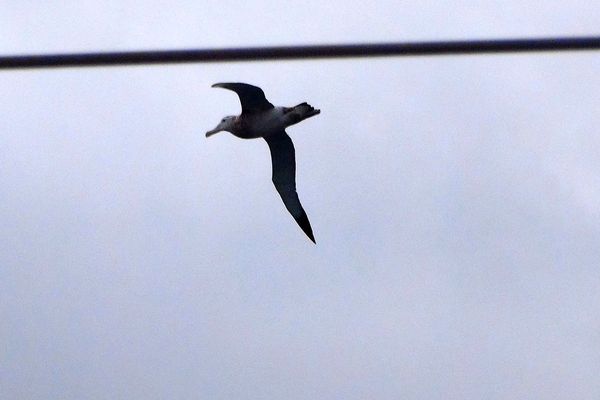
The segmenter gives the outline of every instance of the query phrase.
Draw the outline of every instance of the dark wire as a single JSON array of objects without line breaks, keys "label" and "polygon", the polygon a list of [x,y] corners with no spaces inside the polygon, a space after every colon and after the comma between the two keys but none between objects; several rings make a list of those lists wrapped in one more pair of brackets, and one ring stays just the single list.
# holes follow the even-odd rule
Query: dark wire
[{"label": "dark wire", "polygon": [[292,46],[205,49],[146,51],[92,53],[25,55],[6,56],[0,57],[0,69],[84,67],[187,63],[228,62],[331,58],[402,56],[425,56],[463,54],[471,54],[589,50],[600,50],[600,37],[572,37],[570,38],[554,38],[452,41],[363,44]]}]

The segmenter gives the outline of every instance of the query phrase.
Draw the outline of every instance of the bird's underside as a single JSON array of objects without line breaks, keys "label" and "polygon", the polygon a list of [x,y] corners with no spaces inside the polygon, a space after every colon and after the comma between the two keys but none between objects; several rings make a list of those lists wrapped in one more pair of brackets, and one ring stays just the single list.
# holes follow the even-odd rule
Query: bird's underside
[{"label": "bird's underside", "polygon": [[287,209],[310,240],[316,243],[308,217],[300,202],[296,189],[296,182],[295,175],[296,169],[294,144],[285,131],[286,127],[321,113],[305,102],[293,107],[274,107],[266,98],[263,91],[258,87],[242,83],[217,83],[212,86],[228,89],[238,93],[243,111],[239,117],[226,117],[214,130],[207,132],[207,137],[221,130],[226,130],[241,138],[252,138],[263,137],[269,146],[272,162],[272,181],[284,204]]}]

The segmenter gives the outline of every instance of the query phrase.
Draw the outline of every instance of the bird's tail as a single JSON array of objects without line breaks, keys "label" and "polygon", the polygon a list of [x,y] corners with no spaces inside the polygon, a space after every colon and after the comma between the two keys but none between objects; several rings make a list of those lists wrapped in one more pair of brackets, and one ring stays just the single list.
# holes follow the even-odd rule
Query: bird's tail
[{"label": "bird's tail", "polygon": [[288,108],[284,111],[288,116],[293,124],[297,123],[301,121],[316,115],[320,113],[320,109],[316,109],[312,106],[305,102],[292,107]]}]

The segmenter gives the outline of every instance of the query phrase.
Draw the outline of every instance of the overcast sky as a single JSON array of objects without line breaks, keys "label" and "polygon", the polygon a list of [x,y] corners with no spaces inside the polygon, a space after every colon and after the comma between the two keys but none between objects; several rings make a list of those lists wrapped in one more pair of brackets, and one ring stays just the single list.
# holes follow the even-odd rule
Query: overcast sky
[{"label": "overcast sky", "polygon": [[[430,57],[21,71],[0,72],[0,399],[600,399],[600,52],[580,53]],[[599,34],[600,6],[590,1],[323,2],[96,1],[5,1],[0,7],[0,55],[21,53],[480,38]],[[285,209],[271,182],[268,146],[262,140],[244,141],[225,133],[206,139],[203,134],[226,115],[240,112],[236,95],[209,85],[226,80],[261,85],[272,104],[290,106],[307,100],[323,113],[287,130],[296,144],[299,195],[314,227],[317,246],[308,240]]]}]

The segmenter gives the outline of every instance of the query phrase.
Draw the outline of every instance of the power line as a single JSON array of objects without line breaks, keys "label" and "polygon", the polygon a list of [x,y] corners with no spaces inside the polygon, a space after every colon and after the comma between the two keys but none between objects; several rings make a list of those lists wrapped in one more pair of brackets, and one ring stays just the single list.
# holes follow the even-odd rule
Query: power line
[{"label": "power line", "polygon": [[0,70],[15,69],[114,66],[159,64],[226,62],[335,58],[401,56],[432,56],[437,55],[536,52],[587,50],[600,50],[600,36],[590,37],[485,40],[390,43],[292,46],[204,49],[89,53],[2,56],[0,59]]}]

